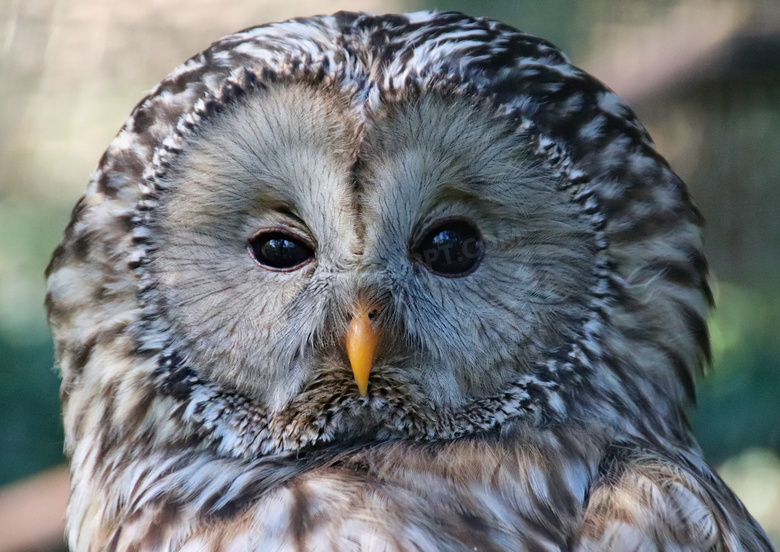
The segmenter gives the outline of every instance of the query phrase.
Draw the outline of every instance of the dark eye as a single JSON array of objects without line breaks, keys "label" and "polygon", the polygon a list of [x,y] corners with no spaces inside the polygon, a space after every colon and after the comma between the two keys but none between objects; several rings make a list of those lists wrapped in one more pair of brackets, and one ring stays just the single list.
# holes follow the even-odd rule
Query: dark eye
[{"label": "dark eye", "polygon": [[457,219],[446,219],[437,223],[429,230],[423,236],[412,249],[411,254],[412,259],[426,267],[432,273],[440,276],[453,278],[466,276],[476,269],[483,256],[484,246],[480,232],[474,224],[469,221],[459,218]]},{"label": "dark eye", "polygon": [[279,231],[269,231],[257,234],[250,240],[247,247],[254,260],[264,268],[282,271],[297,269],[313,258],[314,252],[311,247],[298,238],[287,233]]}]

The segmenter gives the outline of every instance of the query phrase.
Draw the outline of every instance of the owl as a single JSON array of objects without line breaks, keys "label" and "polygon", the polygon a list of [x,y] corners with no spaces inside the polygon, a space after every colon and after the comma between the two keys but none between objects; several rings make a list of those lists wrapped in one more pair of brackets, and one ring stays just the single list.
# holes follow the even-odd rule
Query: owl
[{"label": "owl", "polygon": [[173,71],[139,103],[102,158],[48,267],[47,309],[55,339],[71,477],[67,538],[72,551],[661,551],[771,551],[761,528],[703,458],[684,415],[694,395],[693,379],[710,356],[705,316],[712,301],[702,249],[702,216],[631,110],[601,83],[577,68],[552,44],[492,20],[438,12],[378,16],[343,12],[255,27],[221,39]]}]

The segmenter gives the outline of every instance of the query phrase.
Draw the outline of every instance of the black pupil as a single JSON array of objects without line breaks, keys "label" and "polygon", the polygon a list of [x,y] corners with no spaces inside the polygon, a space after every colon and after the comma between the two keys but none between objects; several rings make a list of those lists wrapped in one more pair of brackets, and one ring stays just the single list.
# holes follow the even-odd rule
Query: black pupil
[{"label": "black pupil", "polygon": [[250,246],[255,260],[262,265],[275,269],[289,269],[302,264],[314,256],[311,248],[296,238],[280,232],[269,232],[257,236],[250,241]]},{"label": "black pupil", "polygon": [[462,221],[451,221],[435,227],[421,240],[413,252],[413,258],[422,264],[432,272],[447,276],[462,276],[471,272],[482,258],[483,245],[478,230],[469,223]]}]

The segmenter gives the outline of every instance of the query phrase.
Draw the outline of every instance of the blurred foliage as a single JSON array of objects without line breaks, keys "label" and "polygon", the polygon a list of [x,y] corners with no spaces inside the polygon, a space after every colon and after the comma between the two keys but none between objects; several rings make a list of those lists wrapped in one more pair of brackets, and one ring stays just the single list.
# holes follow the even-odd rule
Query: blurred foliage
[{"label": "blurred foliage", "polygon": [[698,405],[692,417],[693,428],[710,463],[718,464],[747,448],[762,447],[780,453],[780,386],[779,382],[780,352],[780,290],[766,291],[752,291],[725,283],[719,286],[717,297],[717,308],[710,321],[714,360],[713,369],[698,387]]},{"label": "blurred foliage", "polygon": [[58,392],[59,380],[53,369],[53,350],[50,332],[45,322],[43,299],[45,288],[43,272],[53,247],[59,240],[68,218],[68,211],[48,209],[44,206],[0,197],[0,378],[0,442],[2,446],[0,457],[0,485],[41,470],[63,461],[62,444],[62,428],[60,420]]},{"label": "blurred foliage", "polygon": [[5,484],[63,462],[62,441],[63,437],[60,419],[58,392],[59,380],[52,368],[51,339],[43,339],[19,345],[8,341],[4,335],[0,335],[0,357],[3,363],[3,384],[0,388],[0,402],[2,409],[0,420],[0,439],[3,449],[0,459],[0,485]]}]

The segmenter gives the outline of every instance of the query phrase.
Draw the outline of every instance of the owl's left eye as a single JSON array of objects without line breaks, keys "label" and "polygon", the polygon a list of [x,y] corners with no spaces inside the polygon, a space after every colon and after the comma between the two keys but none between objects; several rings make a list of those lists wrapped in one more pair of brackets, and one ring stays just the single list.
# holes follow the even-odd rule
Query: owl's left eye
[{"label": "owl's left eye", "polygon": [[299,238],[288,233],[280,231],[267,231],[258,233],[249,241],[247,248],[253,259],[264,268],[277,271],[290,271],[301,267],[314,257],[314,250]]},{"label": "owl's left eye", "polygon": [[480,231],[471,221],[457,217],[442,219],[430,228],[411,250],[411,259],[425,266],[432,274],[449,278],[457,278],[469,275],[477,268],[483,256],[484,246]]}]

